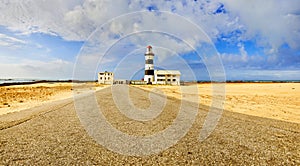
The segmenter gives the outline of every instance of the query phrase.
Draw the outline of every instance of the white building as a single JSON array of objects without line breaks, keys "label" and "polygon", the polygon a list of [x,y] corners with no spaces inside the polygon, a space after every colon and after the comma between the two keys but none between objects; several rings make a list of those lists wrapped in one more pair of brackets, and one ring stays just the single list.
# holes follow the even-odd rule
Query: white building
[{"label": "white building", "polygon": [[176,70],[154,70],[154,77],[155,79],[154,84],[167,85],[180,85],[180,75],[181,75],[180,71]]},{"label": "white building", "polygon": [[108,72],[107,71],[103,72],[99,72],[98,75],[98,83],[101,84],[113,84],[114,78],[114,74],[112,72]]}]

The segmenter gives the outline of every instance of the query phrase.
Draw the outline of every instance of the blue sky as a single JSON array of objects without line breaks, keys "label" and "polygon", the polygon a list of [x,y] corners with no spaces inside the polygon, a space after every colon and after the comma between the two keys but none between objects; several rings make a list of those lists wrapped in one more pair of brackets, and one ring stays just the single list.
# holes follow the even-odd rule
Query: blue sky
[{"label": "blue sky", "polygon": [[[115,71],[118,78],[131,79],[139,79],[143,76],[144,55],[145,49],[148,44],[153,45],[156,56],[155,62],[156,68],[165,69],[176,69],[182,71],[182,79],[191,80],[197,79],[209,80],[214,69],[224,69],[226,80],[256,79],[263,80],[300,80],[300,1],[296,0],[279,1],[275,0],[232,1],[228,0],[212,1],[207,0],[183,1],[169,0],[165,1],[118,0],[114,1],[98,0],[33,1],[7,1],[0,3],[0,78],[68,79],[94,79],[97,72],[105,70]],[[216,52],[210,52],[211,56],[205,54],[205,49],[200,46],[204,43],[216,48]],[[222,65],[220,68],[219,59]]]}]

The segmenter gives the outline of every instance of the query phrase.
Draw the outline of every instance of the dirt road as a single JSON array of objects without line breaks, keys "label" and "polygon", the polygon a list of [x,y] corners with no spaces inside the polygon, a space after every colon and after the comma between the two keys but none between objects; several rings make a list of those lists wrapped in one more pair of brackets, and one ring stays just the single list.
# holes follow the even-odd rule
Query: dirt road
[{"label": "dirt road", "polygon": [[[200,105],[195,121],[186,135],[173,146],[159,153],[141,157],[123,155],[109,150],[104,146],[100,145],[88,135],[81,123],[76,113],[73,99],[66,99],[30,109],[25,111],[17,112],[0,116],[0,165],[14,165],[18,164],[31,165],[60,165],[65,164],[94,165],[155,164],[182,165],[217,164],[230,165],[228,164],[251,165],[280,165],[300,165],[300,124],[269,119],[229,112],[225,110],[222,117],[213,133],[203,142],[198,141],[199,134],[208,110],[208,106]],[[96,92],[96,97],[99,107],[106,119],[115,129],[133,136],[148,136],[164,130],[170,126],[179,113],[181,103],[177,98],[168,97],[161,113],[154,120],[144,121],[133,120],[119,112],[112,95],[111,88],[106,88]],[[151,103],[149,97],[149,92],[135,87],[129,87],[129,95],[132,103],[140,110],[151,108]],[[90,98],[86,96],[81,100]]]}]

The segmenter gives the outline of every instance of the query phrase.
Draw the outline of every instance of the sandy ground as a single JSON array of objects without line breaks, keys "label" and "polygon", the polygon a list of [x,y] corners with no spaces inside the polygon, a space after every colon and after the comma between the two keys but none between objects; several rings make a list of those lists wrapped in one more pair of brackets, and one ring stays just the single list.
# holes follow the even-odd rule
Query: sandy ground
[{"label": "sandy ground", "polygon": [[[6,86],[0,87],[0,115],[4,114],[18,111],[42,105],[49,102],[65,99],[73,96],[73,86],[84,86],[84,83],[72,84],[74,83],[38,83],[36,84],[26,85],[22,85]],[[90,88],[91,87],[95,89],[100,89],[104,86],[93,83],[88,83]]]},{"label": "sandy ground", "polygon": [[[230,111],[244,114],[273,119],[286,121],[296,123],[300,123],[300,83],[228,83],[225,85],[226,91],[226,96],[225,105],[224,109]],[[200,100],[200,104],[208,106],[211,106],[212,96],[212,85],[207,83],[208,84],[198,84],[198,92],[194,92],[194,95],[198,95]],[[169,96],[172,96],[176,98],[181,99],[183,93],[179,86],[151,86],[136,86],[149,91],[154,89],[158,89],[162,91]]]},{"label": "sandy ground", "polygon": [[[250,115],[274,119],[287,121],[296,123],[300,123],[300,83],[228,83],[225,85],[226,91],[225,110]],[[24,85],[20,85],[0,87],[0,115],[8,113],[22,110],[45,104],[45,103],[68,98],[73,97],[73,83],[38,83],[40,84]],[[211,106],[212,96],[212,85],[207,83],[205,84],[198,84],[198,92],[194,92],[193,95],[199,95],[200,104],[208,106]],[[156,89],[160,90],[167,95],[180,99],[182,98],[182,91],[180,86],[134,86],[150,91]],[[99,85],[94,83],[89,83],[89,87],[98,90],[108,86]],[[85,84],[74,84],[76,86],[81,86]]]},{"label": "sandy ground", "polygon": [[[198,138],[208,111],[208,106],[201,104],[194,122],[187,134],[174,145],[167,149],[148,156],[127,156],[108,150],[105,146],[97,144],[95,140],[89,136],[79,120],[75,110],[73,98],[48,103],[31,109],[0,116],[0,165],[300,165],[300,124],[268,118],[247,115],[225,110],[213,133],[204,142],[199,142]],[[167,102],[161,114],[155,119],[148,121],[136,121],[128,118],[119,112],[112,95],[111,88],[106,88],[97,92],[95,97],[84,96],[80,98],[83,108],[90,107],[91,99],[97,99],[98,105],[106,119],[115,129],[133,136],[149,136],[167,128],[174,122],[180,107],[180,100],[173,97],[167,97]],[[139,108],[145,108],[150,105],[149,92],[142,89],[130,86],[130,97],[134,105]],[[228,94],[246,96],[248,88],[252,91],[254,87],[239,84],[227,89]],[[271,96],[272,91],[270,87],[269,92],[260,92],[258,88],[265,89],[256,83],[255,88],[253,96],[257,95],[264,99],[264,95]],[[267,85],[277,87],[281,85],[286,88],[284,93],[290,92],[286,84]],[[95,126],[94,116],[88,116],[91,126]],[[100,132],[108,129],[99,123]],[[103,140],[108,142],[116,137],[112,136],[110,139]],[[279,98],[290,97],[288,93]],[[299,86],[295,84],[294,89],[298,90]],[[117,91],[114,95],[122,95]],[[120,140],[123,145],[128,143]],[[174,134],[181,130],[174,130]]]}]

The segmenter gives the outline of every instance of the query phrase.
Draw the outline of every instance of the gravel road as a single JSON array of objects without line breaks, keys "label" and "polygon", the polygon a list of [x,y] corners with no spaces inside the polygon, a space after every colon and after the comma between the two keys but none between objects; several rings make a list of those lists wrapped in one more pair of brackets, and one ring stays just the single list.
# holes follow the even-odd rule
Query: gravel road
[{"label": "gravel road", "polygon": [[[197,165],[201,164],[230,165],[300,165],[300,124],[269,119],[229,112],[225,110],[222,117],[213,133],[204,142],[199,142],[198,137],[208,111],[208,107],[200,105],[195,121],[185,136],[174,145],[158,153],[144,156],[129,156],[117,153],[109,150],[104,146],[100,145],[91,137],[87,134],[76,113],[73,98],[54,102],[30,109],[0,116],[0,165],[109,165],[130,165],[134,164],[139,165]],[[111,88],[105,88],[95,93],[97,101],[102,113],[111,126],[118,130],[131,136],[142,137],[152,135],[168,128],[174,121],[179,113],[181,103],[177,98],[167,97],[162,112],[152,120],[134,120],[129,118],[119,111],[113,98]],[[129,95],[132,103],[140,110],[151,108],[151,102],[149,98],[149,92],[135,87],[129,87]],[[82,100],[90,98],[86,96]]]}]

